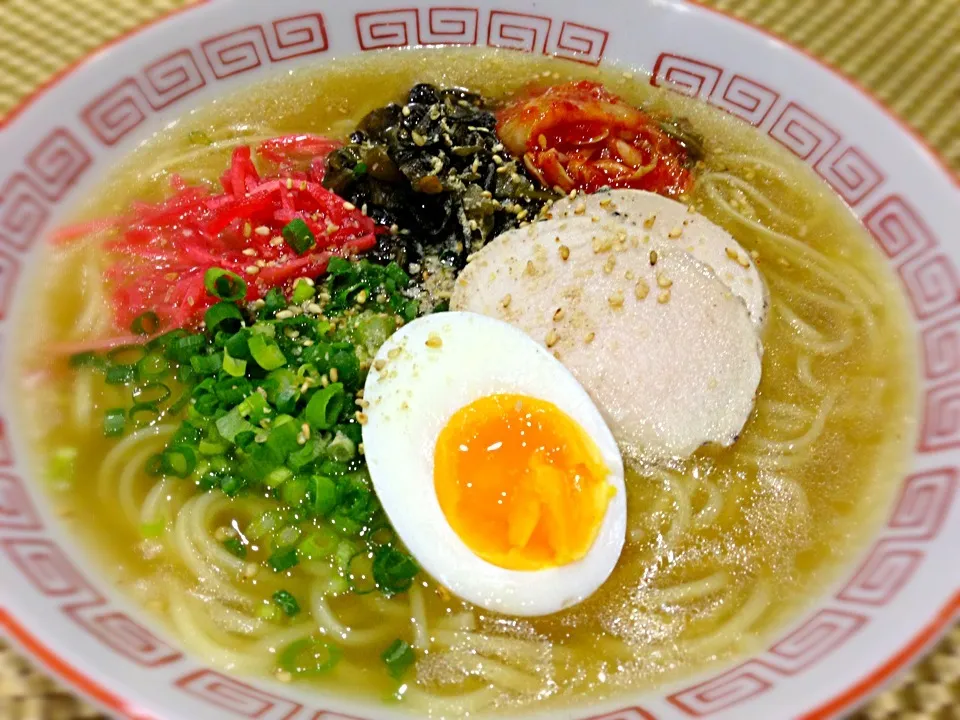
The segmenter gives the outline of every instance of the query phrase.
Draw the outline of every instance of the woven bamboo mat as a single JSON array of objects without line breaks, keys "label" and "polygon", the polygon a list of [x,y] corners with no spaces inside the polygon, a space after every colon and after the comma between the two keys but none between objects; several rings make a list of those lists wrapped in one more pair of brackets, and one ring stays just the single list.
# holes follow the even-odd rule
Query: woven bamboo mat
[{"label": "woven bamboo mat", "polygon": [[[708,4],[754,22],[813,52],[866,86],[928,139],[954,169],[960,172],[960,0],[704,0]],[[118,35],[191,0],[0,0],[0,116],[61,68]],[[917,666],[853,717],[857,720],[960,720],[960,629],[959,625]],[[94,720],[101,716],[0,642],[0,720]]]}]

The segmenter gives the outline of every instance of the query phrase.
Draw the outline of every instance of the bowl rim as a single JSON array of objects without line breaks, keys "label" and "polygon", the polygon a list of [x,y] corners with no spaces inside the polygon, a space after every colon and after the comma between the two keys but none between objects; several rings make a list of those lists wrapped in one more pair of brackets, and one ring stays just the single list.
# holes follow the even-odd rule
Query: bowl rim
[{"label": "bowl rim", "polygon": [[[960,589],[954,594],[906,644],[845,690],[799,716],[797,720],[825,720],[862,703],[921,658],[960,618]],[[120,690],[108,687],[64,659],[0,604],[0,634],[68,687],[108,711],[137,720],[156,720],[160,717],[141,709]],[[890,120],[921,149],[953,186],[960,188],[960,170],[955,170],[926,137],[888,106],[867,87],[823,58],[758,24],[719,7],[710,6],[703,0],[667,0],[671,4],[689,4],[712,15],[762,34],[787,50],[810,60],[867,100]],[[177,16],[213,4],[213,0],[194,0],[139,24],[95,47],[57,71],[25,96],[0,119],[0,131],[6,129],[46,93],[113,47]]]}]

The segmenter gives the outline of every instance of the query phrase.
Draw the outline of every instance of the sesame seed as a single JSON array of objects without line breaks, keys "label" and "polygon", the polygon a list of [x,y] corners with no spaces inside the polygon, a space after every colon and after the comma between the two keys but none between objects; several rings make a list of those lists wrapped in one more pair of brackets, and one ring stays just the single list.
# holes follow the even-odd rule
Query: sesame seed
[{"label": "sesame seed", "polygon": [[652,214],[646,218],[643,223],[643,227],[647,229],[651,229],[654,225],[656,220],[656,215]]},{"label": "sesame seed", "polygon": [[624,303],[624,296],[622,291],[618,290],[612,295],[608,298],[608,302],[611,307],[616,309],[622,307]]},{"label": "sesame seed", "polygon": [[575,207],[574,212],[575,215],[584,215],[586,211],[586,203],[580,203]]},{"label": "sesame seed", "polygon": [[431,333],[426,340],[425,345],[430,348],[437,349],[442,347],[442,339],[438,335]]},{"label": "sesame seed", "polygon": [[368,422],[368,417],[363,411],[358,411],[354,414],[356,419],[359,424],[364,425]]},{"label": "sesame seed", "polygon": [[411,115],[411,111],[409,107],[410,106],[406,106],[406,105],[402,107],[401,112],[404,117],[408,117]]},{"label": "sesame seed", "polygon": [[287,190],[292,189],[293,185],[293,181],[292,178],[287,178],[286,183]]},{"label": "sesame seed", "polygon": [[386,361],[382,359],[376,359],[373,365],[377,371],[381,371],[386,365]]},{"label": "sesame seed", "polygon": [[357,447],[357,452],[361,455],[365,455],[365,448],[364,443],[359,443]]},{"label": "sesame seed", "polygon": [[266,226],[263,225],[256,227],[255,232],[256,234],[262,237],[268,236],[271,232],[270,228]]},{"label": "sesame seed", "polygon": [[595,338],[595,336],[596,336],[594,332],[590,332],[584,337],[584,342],[588,344],[592,342]]},{"label": "sesame seed", "polygon": [[674,226],[668,233],[668,237],[671,239],[677,239],[682,235],[683,231],[682,227],[678,226]]},{"label": "sesame seed", "polygon": [[245,268],[245,272],[248,274],[255,274],[259,273],[260,269],[260,268],[255,265],[250,265]]},{"label": "sesame seed", "polygon": [[499,155],[495,154],[492,157],[492,161],[493,161],[495,165],[502,165],[504,161],[503,162],[503,158]]},{"label": "sesame seed", "polygon": [[501,302],[502,308],[507,308],[511,305],[512,297],[509,293],[502,298]]},{"label": "sesame seed", "polygon": [[658,296],[658,303],[662,304],[666,304],[670,299],[671,294],[669,289],[665,289],[660,292]]},{"label": "sesame seed", "polygon": [[602,208],[609,208],[612,203],[612,200],[608,198],[600,201],[598,205]]},{"label": "sesame seed", "polygon": [[661,288],[668,288],[672,286],[672,281],[668,278],[662,273],[657,273],[657,285]]},{"label": "sesame seed", "polygon": [[258,574],[259,568],[258,564],[253,563],[249,563],[244,566],[243,575],[247,578],[252,578]]},{"label": "sesame seed", "polygon": [[545,340],[546,346],[551,349],[559,340],[559,336],[555,329],[551,328],[547,334]]},{"label": "sesame seed", "polygon": [[301,427],[301,431],[305,439],[309,440],[311,431],[308,423],[304,422]]},{"label": "sesame seed", "polygon": [[649,261],[651,266],[656,266],[658,259],[658,254],[656,250],[651,250],[649,254]]},{"label": "sesame seed", "polygon": [[269,243],[272,247],[277,247],[281,246],[284,242],[283,237],[278,236],[271,239]]},{"label": "sesame seed", "polygon": [[275,675],[277,680],[282,683],[288,683],[292,682],[293,676],[289,671],[282,670],[278,670]]},{"label": "sesame seed", "polygon": [[536,274],[536,268],[532,261],[528,259],[524,270],[524,274],[530,275],[532,276]]},{"label": "sesame seed", "polygon": [[417,146],[422,147],[426,144],[426,140],[418,131],[413,131],[411,134],[412,139]]},{"label": "sesame seed", "polygon": [[569,258],[570,254],[570,249],[564,245],[559,245],[559,252],[561,259],[565,261]]},{"label": "sesame seed", "polygon": [[616,258],[614,255],[610,255],[607,259],[603,269],[606,274],[610,274],[614,270],[616,263]]},{"label": "sesame seed", "polygon": [[760,259],[760,255],[758,251],[754,250],[750,251],[751,256],[754,261],[758,261]]},{"label": "sesame seed", "polygon": [[625,279],[629,281],[633,280],[635,276],[632,270],[627,270],[624,275]]},{"label": "sesame seed", "polygon": [[245,255],[251,257],[256,256],[257,252],[256,249],[252,248],[246,248],[241,252]]},{"label": "sesame seed", "polygon": [[332,367],[329,371],[329,375],[330,381],[334,383],[338,382],[339,376],[337,367]]},{"label": "sesame seed", "polygon": [[650,289],[648,284],[645,280],[641,279],[636,283],[634,293],[637,300],[642,300],[648,296]]},{"label": "sesame seed", "polygon": [[326,227],[326,232],[329,236],[335,233],[340,229],[338,225],[332,223],[328,223]]},{"label": "sesame seed", "polygon": [[547,140],[544,134],[540,133],[538,137],[538,143],[542,149],[546,149],[548,146]]},{"label": "sesame seed", "polygon": [[558,322],[563,319],[565,313],[563,308],[558,308],[553,315],[553,321]]},{"label": "sesame seed", "polygon": [[593,253],[598,254],[610,251],[613,246],[613,240],[608,237],[594,237],[592,240]]},{"label": "sesame seed", "polygon": [[243,226],[243,234],[245,238],[249,238],[252,233],[252,227],[250,223],[246,222]]}]

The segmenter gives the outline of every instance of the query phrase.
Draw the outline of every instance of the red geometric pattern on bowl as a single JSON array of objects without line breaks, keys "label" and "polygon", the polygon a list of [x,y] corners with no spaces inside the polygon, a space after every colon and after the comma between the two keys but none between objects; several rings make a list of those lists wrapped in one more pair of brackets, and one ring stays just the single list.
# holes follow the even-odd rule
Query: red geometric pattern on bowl
[{"label": "red geometric pattern on bowl", "polygon": [[93,158],[71,131],[62,127],[57,127],[26,156],[25,164],[47,199],[57,202],[91,164]]},{"label": "red geometric pattern on bowl", "polygon": [[42,524],[38,514],[20,478],[9,473],[0,473],[0,529],[13,530],[42,530]]},{"label": "red geometric pattern on bowl", "polygon": [[[960,370],[960,352],[953,328],[958,300],[956,272],[918,212],[902,196],[882,192],[887,179],[878,163],[799,103],[745,74],[742,67],[730,69],[668,51],[658,56],[651,81],[702,99],[759,127],[811,164],[859,213],[877,242],[896,266],[917,318],[924,320],[927,376],[943,379]],[[944,468],[908,477],[882,535],[841,592],[761,656],[670,696],[670,702],[689,716],[707,716],[765,692],[784,679],[811,668],[871,623],[871,613],[895,597],[921,565],[927,545],[939,535],[956,494],[957,469]],[[207,669],[197,670],[180,653],[110,604],[82,575],[47,533],[18,476],[0,472],[0,551],[32,587],[87,633],[129,661],[147,668],[184,663],[173,686],[179,691],[245,717],[286,720],[303,712],[319,720],[342,720],[343,716],[306,709],[302,704]],[[191,47],[176,48],[123,78],[88,103],[76,118],[104,146],[116,144],[158,111],[183,100],[207,84],[271,63],[328,50],[327,31],[322,14],[280,18],[206,39]],[[442,6],[423,10],[358,13],[355,17],[358,45],[365,50],[383,42],[409,44],[421,42],[474,44],[485,34],[487,45],[558,55],[593,63],[603,58],[610,32],[554,17]],[[70,196],[70,188],[89,170],[94,154],[82,138],[60,125],[28,150],[17,168],[0,185],[0,319],[6,318],[22,260],[44,229],[54,207]],[[959,380],[928,388],[920,451],[934,453],[960,442]],[[626,708],[595,720],[653,720],[653,715],[640,708]],[[0,465],[11,466],[14,460],[0,420]]]},{"label": "red geometric pattern on bowl", "polygon": [[960,284],[955,267],[946,254],[937,252],[923,255],[907,260],[898,269],[900,277],[917,317],[922,320],[928,319],[949,309],[955,308],[960,300]]},{"label": "red geometric pattern on bowl", "polygon": [[179,660],[183,655],[123,612],[110,609],[108,601],[81,574],[57,545],[48,539],[19,538],[0,538],[0,550],[21,572],[26,579],[44,596],[55,599],[64,614],[110,648],[142,667],[157,667]]},{"label": "red geometric pattern on bowl", "polygon": [[500,10],[485,11],[475,7],[434,7],[425,10],[406,8],[361,12],[354,15],[358,43],[362,50],[403,47],[419,44],[460,45],[478,45],[482,24],[486,24],[486,45],[532,53],[542,53],[594,65],[602,60],[609,37],[609,31],[567,20],[562,21],[557,32],[553,32],[554,20],[546,16]]},{"label": "red geometric pattern on bowl", "polygon": [[599,716],[592,717],[587,720],[656,720],[656,717],[642,708],[635,707],[633,708],[627,708],[611,713]]},{"label": "red geometric pattern on bowl", "polygon": [[950,375],[960,370],[960,315],[956,313],[926,327],[922,331],[922,347],[925,376],[929,379],[939,379]]},{"label": "red geometric pattern on bowl", "polygon": [[547,49],[548,53],[554,56],[594,65],[598,65],[604,54],[609,36],[607,31],[564,20],[558,36],[549,40]]},{"label": "red geometric pattern on bowl", "polygon": [[233,712],[240,716],[260,720],[287,720],[303,709],[303,705],[248,685],[234,678],[209,670],[201,670],[181,677],[174,684],[189,694],[199,698],[210,704]]},{"label": "red geometric pattern on bowl", "polygon": [[933,247],[937,243],[932,233],[908,202],[899,195],[893,195],[886,198],[863,217],[862,222],[875,238],[881,248],[891,260],[901,261],[905,258],[921,253]]},{"label": "red geometric pattern on bowl", "polygon": [[921,541],[929,541],[936,537],[943,525],[956,493],[958,472],[954,467],[914,474],[904,482],[888,525],[889,529],[898,531],[898,537]]},{"label": "red geometric pattern on bowl", "polygon": [[669,696],[669,701],[692,716],[706,716],[729,708],[765,692],[774,686],[780,676],[792,676],[807,669],[840,646],[867,624],[868,618],[864,615],[833,609],[826,609],[818,612],[792,632],[780,640],[759,660],[752,660],[706,681]]},{"label": "red geometric pattern on bowl", "polygon": [[918,448],[919,452],[934,452],[960,446],[960,379],[954,379],[935,386],[928,387],[925,393],[921,432]]},{"label": "red geometric pattern on bowl", "polygon": [[478,42],[479,32],[479,10],[475,8],[429,8],[427,27],[420,28],[419,41],[424,44],[441,45],[455,44],[475,46]]},{"label": "red geometric pattern on bowl", "polygon": [[320,13],[278,19],[268,28],[258,25],[246,27],[202,42],[203,53],[216,78],[221,79],[254,69],[263,64],[326,51],[328,44],[324,20]]}]

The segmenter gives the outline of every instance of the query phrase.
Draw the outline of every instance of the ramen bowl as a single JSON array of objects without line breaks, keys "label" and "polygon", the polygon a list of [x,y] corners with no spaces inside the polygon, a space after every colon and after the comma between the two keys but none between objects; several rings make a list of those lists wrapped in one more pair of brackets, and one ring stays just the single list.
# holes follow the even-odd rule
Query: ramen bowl
[{"label": "ramen bowl", "polygon": [[[0,159],[0,327],[5,374],[0,411],[0,624],[9,637],[65,682],[113,715],[140,718],[239,718],[353,720],[414,716],[400,704],[366,699],[240,674],[209,665],[116,585],[58,516],[20,419],[26,397],[14,368],[31,319],[48,236],[125,156],[172,122],[261,80],[377,51],[418,46],[477,46],[566,60],[588,67],[611,63],[647,83],[723,111],[807,165],[857,217],[897,281],[911,320],[904,340],[917,348],[915,423],[903,424],[908,457],[864,547],[858,547],[821,592],[803,600],[802,609],[765,637],[760,647],[647,690],[539,710],[526,708],[519,716],[600,720],[676,720],[682,718],[827,718],[842,715],[911,663],[951,623],[960,607],[960,580],[954,551],[960,544],[960,501],[956,500],[960,454],[960,245],[960,182],[936,154],[867,91],[813,58],[754,27],[693,3],[599,1],[592,3],[512,1],[466,6],[370,3],[248,3],[229,1],[195,4],[129,34],[80,62],[18,106],[1,127],[6,151]],[[430,708],[437,716],[460,717],[465,711]]]}]

